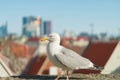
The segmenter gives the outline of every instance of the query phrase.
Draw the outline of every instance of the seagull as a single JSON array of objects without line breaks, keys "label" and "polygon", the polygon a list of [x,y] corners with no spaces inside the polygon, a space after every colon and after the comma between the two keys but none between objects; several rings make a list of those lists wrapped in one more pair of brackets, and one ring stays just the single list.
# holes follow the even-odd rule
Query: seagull
[{"label": "seagull", "polygon": [[[60,68],[64,71],[66,71],[67,75],[66,73],[67,76],[66,79],[69,80],[69,71],[79,69],[91,69],[100,70],[104,69],[102,68],[98,66],[97,66],[90,61],[90,60],[86,58],[81,56],[74,51],[64,47],[60,45],[60,38],[59,34],[55,33],[52,33],[47,36],[49,37],[44,38],[46,37],[41,38],[40,41],[44,41],[47,40],[49,41],[47,45],[47,56],[52,63],[56,66]],[[56,76],[58,77],[54,80],[58,80],[60,76]]]}]

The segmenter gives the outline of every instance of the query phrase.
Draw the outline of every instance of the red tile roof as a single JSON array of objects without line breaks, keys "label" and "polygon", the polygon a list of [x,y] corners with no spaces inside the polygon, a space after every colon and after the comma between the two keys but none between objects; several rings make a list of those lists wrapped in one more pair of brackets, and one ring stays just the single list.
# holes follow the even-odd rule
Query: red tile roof
[{"label": "red tile roof", "polygon": [[31,56],[34,52],[36,49],[37,48],[30,47],[26,45],[19,44],[11,41],[8,41],[7,44],[10,48],[10,49],[12,52],[16,57],[20,57]]},{"label": "red tile roof", "polygon": [[25,71],[22,73],[28,75],[33,75],[37,74],[39,70],[43,64],[46,58],[46,56],[44,55],[42,56],[36,56],[36,57],[31,59],[27,66]]},{"label": "red tile roof", "polygon": [[[113,51],[115,48],[118,42],[92,42],[88,47],[85,52],[84,52],[82,56],[86,57],[87,58],[93,62],[95,64],[99,66],[104,67],[106,63],[110,57],[113,52]],[[78,73],[98,73],[101,71],[87,70],[79,70],[74,72]]]},{"label": "red tile roof", "polygon": [[104,66],[110,57],[113,52],[115,48],[118,43],[119,42],[92,42],[88,47],[84,54],[82,55],[85,57],[89,59],[95,64],[100,66]]},{"label": "red tile roof", "polygon": [[26,41],[37,42],[40,40],[40,37],[32,37],[30,38]]},{"label": "red tile roof", "polygon": [[49,74],[49,69],[52,65],[53,66],[51,62],[50,62],[48,58],[47,57],[43,64],[39,70],[38,74],[37,72],[38,75],[45,74]]}]

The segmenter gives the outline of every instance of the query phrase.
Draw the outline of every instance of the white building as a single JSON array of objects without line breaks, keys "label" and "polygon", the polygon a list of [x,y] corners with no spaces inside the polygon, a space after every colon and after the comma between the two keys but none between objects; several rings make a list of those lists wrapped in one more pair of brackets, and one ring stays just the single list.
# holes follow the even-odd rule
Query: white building
[{"label": "white building", "polygon": [[106,64],[103,71],[100,73],[105,74],[116,73],[120,73],[120,43],[119,41],[113,52]]}]

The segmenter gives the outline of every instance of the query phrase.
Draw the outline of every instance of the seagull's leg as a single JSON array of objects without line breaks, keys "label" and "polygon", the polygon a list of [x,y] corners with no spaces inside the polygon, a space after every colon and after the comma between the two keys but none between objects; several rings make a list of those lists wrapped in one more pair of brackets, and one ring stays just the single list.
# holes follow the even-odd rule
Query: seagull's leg
[{"label": "seagull's leg", "polygon": [[57,80],[60,78],[60,75],[59,75],[54,79]]},{"label": "seagull's leg", "polygon": [[63,70],[61,74],[62,76],[63,78],[64,76],[66,71]]},{"label": "seagull's leg", "polygon": [[63,72],[54,79],[57,80],[59,79],[61,75],[63,76],[64,75],[64,71],[61,71]]},{"label": "seagull's leg", "polygon": [[66,80],[69,80],[69,71],[66,71],[67,76]]}]

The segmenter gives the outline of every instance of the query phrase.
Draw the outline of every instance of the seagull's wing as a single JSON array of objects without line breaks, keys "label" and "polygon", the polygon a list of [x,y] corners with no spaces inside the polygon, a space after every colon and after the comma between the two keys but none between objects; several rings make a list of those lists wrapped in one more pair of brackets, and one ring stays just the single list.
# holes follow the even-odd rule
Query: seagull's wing
[{"label": "seagull's wing", "polygon": [[87,69],[93,67],[93,63],[89,60],[88,59],[83,57],[79,55],[75,52],[69,49],[63,47],[61,51],[60,50],[60,54],[55,54],[55,56],[60,62],[66,66],[71,69]]}]

